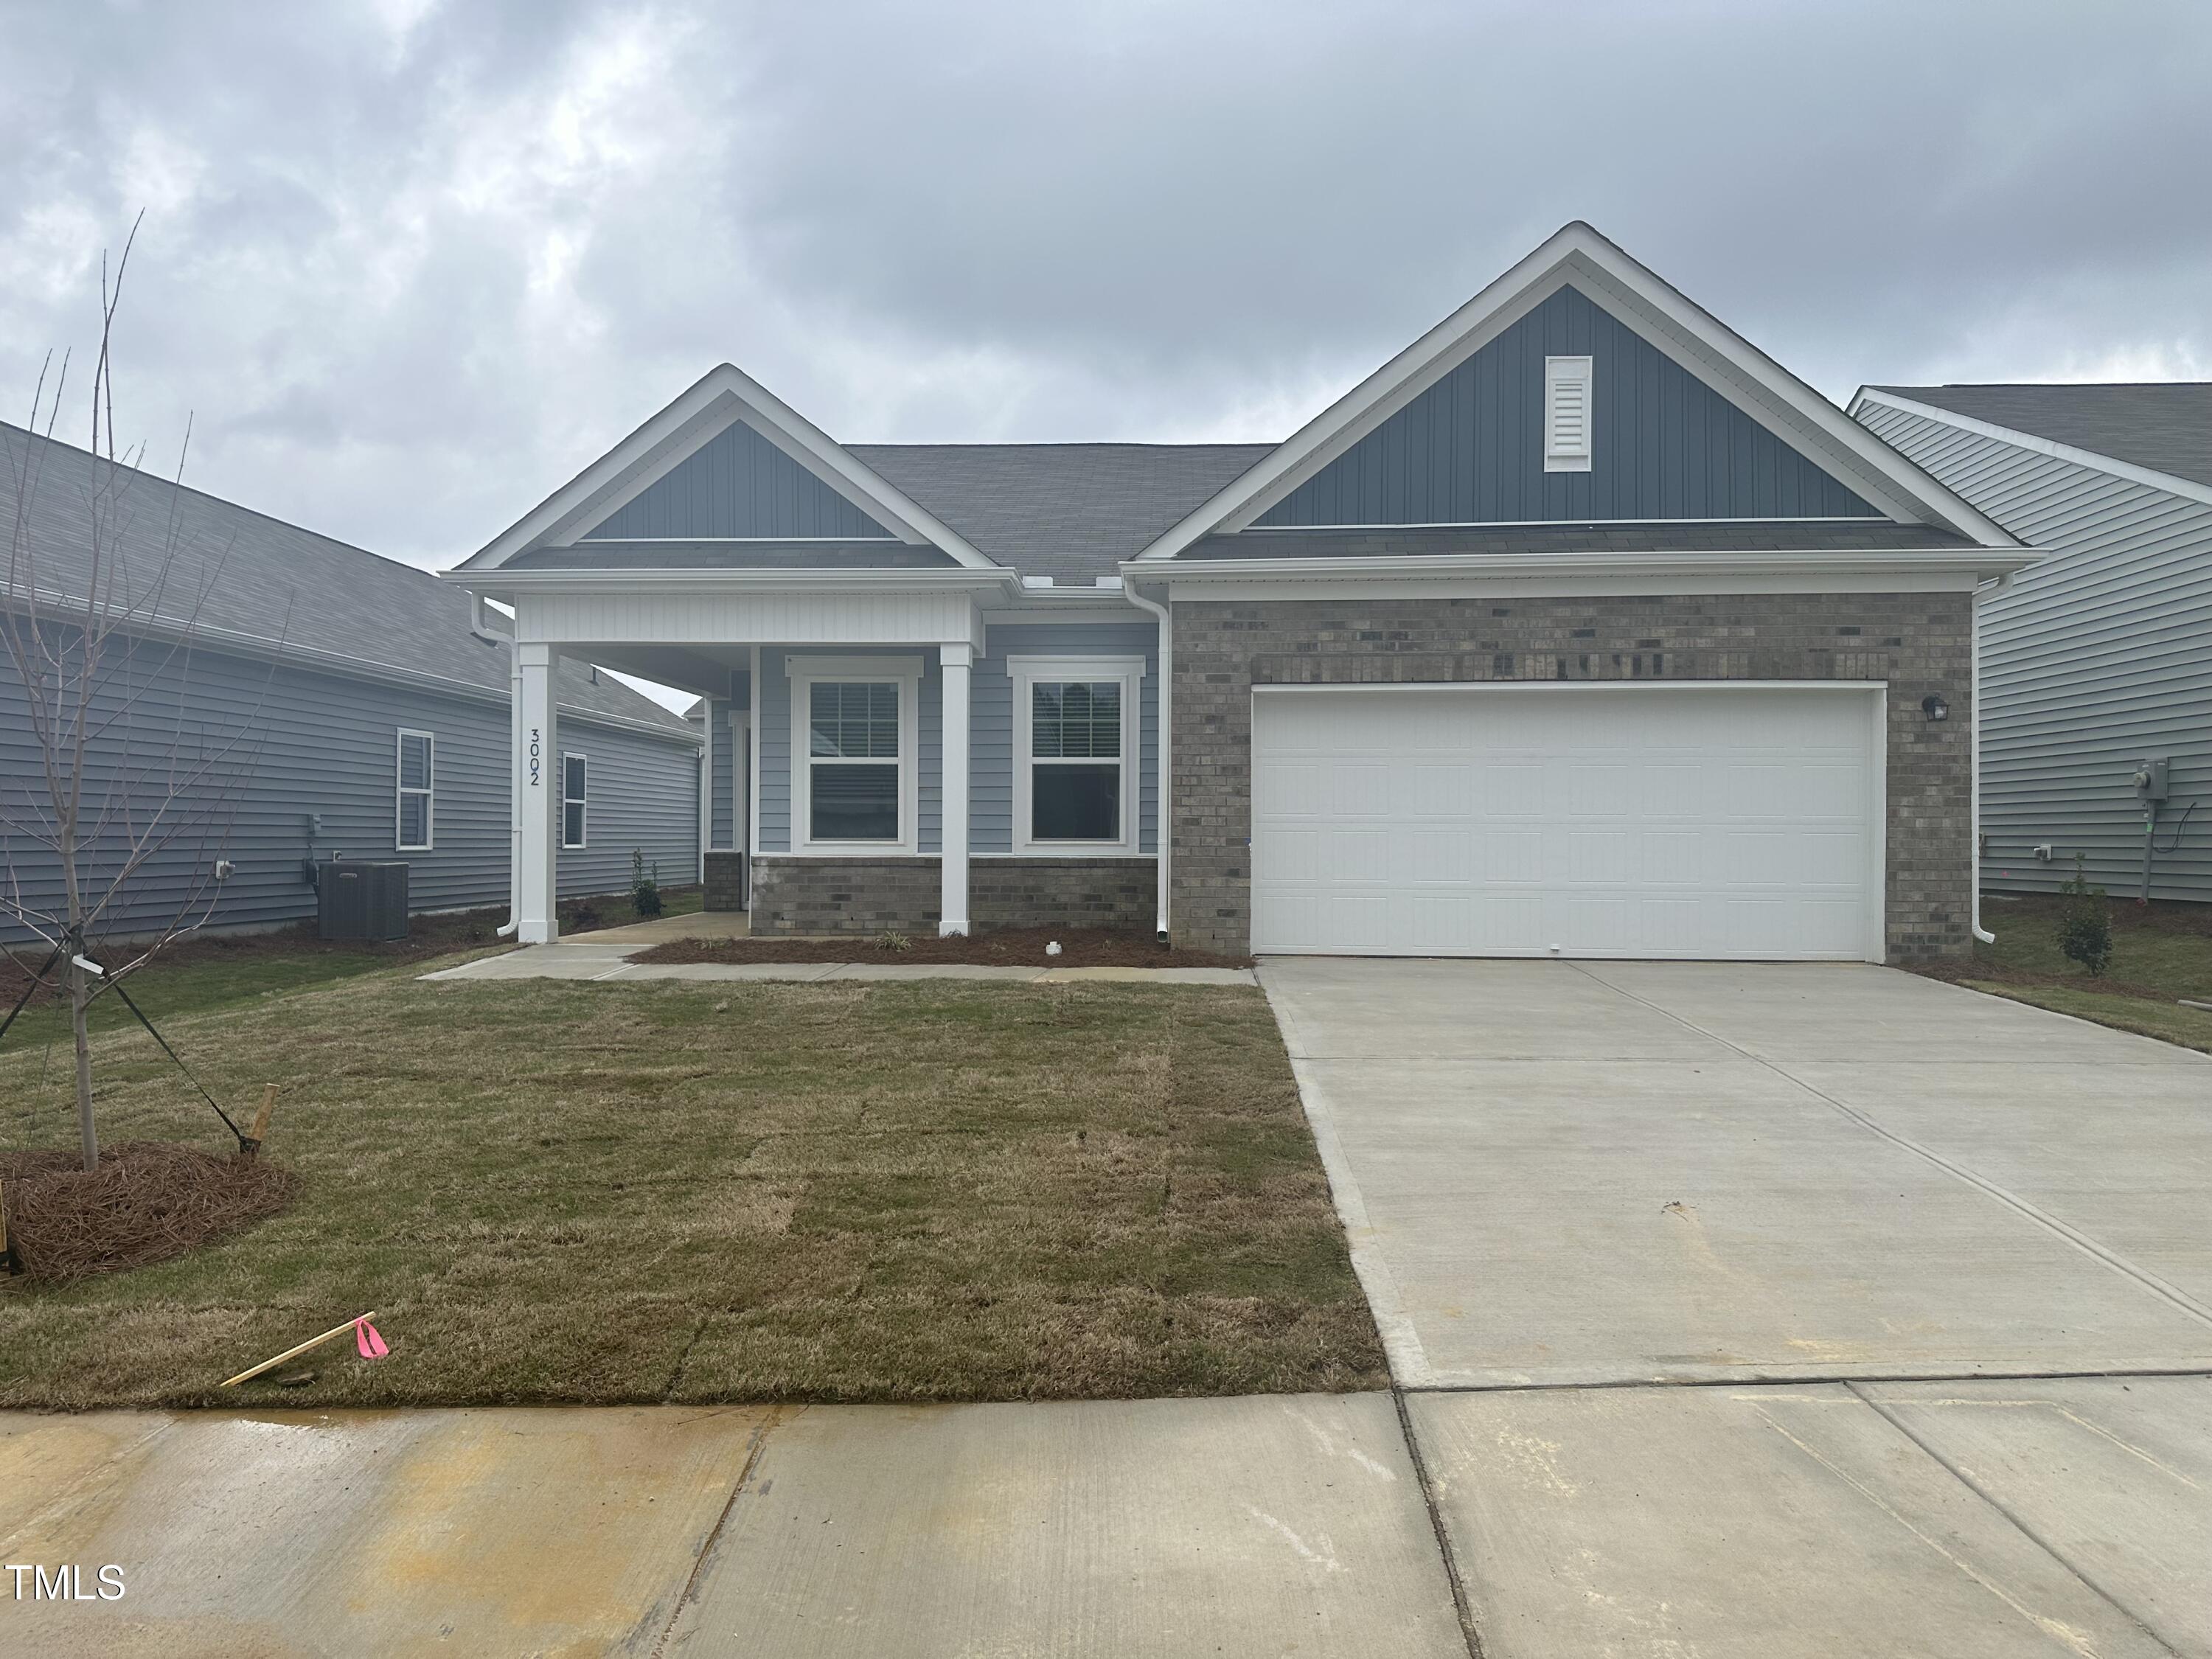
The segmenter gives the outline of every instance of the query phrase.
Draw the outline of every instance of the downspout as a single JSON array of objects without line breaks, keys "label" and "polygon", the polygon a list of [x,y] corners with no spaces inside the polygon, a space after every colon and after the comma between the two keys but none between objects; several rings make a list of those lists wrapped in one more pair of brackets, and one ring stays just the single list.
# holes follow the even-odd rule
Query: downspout
[{"label": "downspout", "polygon": [[2010,586],[2012,576],[2008,574],[1990,583],[1976,585],[1972,599],[1970,632],[1970,777],[1971,803],[1970,813],[1972,902],[1971,923],[1973,939],[1984,944],[1995,944],[1995,935],[1983,927],[1981,913],[1982,793],[1981,777],[1981,737],[1984,690],[1981,644],[1982,605],[1984,594],[1995,595]]},{"label": "downspout", "polygon": [[1157,939],[1163,946],[1170,944],[1170,861],[1172,815],[1170,793],[1173,677],[1171,618],[1168,605],[1146,598],[1125,583],[1124,597],[1133,605],[1154,615],[1158,621],[1158,729],[1156,743],[1156,803]]},{"label": "downspout", "polygon": [[[511,629],[506,637],[509,669],[510,744],[509,747],[510,800],[509,916],[505,924],[495,930],[495,936],[503,939],[514,937],[520,925],[520,856],[522,849],[520,815],[523,738],[522,674],[514,632]],[[475,599],[479,623],[483,622],[483,600],[480,595]]]}]

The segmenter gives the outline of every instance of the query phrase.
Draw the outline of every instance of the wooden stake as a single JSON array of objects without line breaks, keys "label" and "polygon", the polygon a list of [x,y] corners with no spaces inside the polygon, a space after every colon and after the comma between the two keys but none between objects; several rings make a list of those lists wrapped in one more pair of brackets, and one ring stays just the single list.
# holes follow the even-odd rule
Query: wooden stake
[{"label": "wooden stake", "polygon": [[250,1159],[256,1156],[265,1136],[278,1086],[276,1083],[269,1083],[264,1089],[264,1094],[255,1117],[249,1134],[245,1138],[241,1149],[241,1155]]},{"label": "wooden stake", "polygon": [[218,1386],[228,1388],[253,1378],[354,1328],[361,1323],[375,1316],[374,1310],[282,1352],[225,1381]]}]

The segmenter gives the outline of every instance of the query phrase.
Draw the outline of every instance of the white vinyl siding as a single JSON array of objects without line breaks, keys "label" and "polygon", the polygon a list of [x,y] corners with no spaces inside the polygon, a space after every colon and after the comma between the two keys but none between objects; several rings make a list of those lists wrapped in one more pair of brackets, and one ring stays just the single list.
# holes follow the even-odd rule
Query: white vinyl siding
[{"label": "white vinyl siding", "polygon": [[1253,702],[1252,946],[1258,952],[1740,959],[1881,959],[1883,693],[1879,686],[1727,685],[1499,685],[1258,690]]},{"label": "white vinyl siding", "polygon": [[427,732],[400,728],[397,732],[395,799],[395,849],[404,853],[433,850],[434,836],[434,735]]},{"label": "white vinyl siding", "polygon": [[1545,471],[1589,471],[1591,468],[1592,444],[1593,359],[1587,356],[1546,357],[1544,378],[1544,422]]},{"label": "white vinyl siding", "polygon": [[581,850],[588,846],[588,758],[583,754],[564,752],[562,756],[562,846],[564,850]]}]

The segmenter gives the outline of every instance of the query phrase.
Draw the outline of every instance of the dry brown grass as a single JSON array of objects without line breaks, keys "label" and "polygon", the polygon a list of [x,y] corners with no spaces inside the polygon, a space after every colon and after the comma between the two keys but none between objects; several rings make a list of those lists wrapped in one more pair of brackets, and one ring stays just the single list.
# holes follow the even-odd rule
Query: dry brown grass
[{"label": "dry brown grass", "polygon": [[[213,1404],[215,1380],[339,1320],[374,1307],[393,1355],[378,1364],[331,1356],[287,1403],[1073,1398],[1374,1388],[1383,1367],[1266,1004],[1252,989],[959,983],[735,985],[425,982],[385,974],[175,1022],[204,1075],[228,1099],[284,1082],[268,1149],[301,1183],[288,1212],[188,1257],[68,1287],[0,1286],[0,1405]],[[106,1131],[113,1137],[201,1135],[204,1124],[143,1035],[101,1038]],[[40,1079],[36,1056],[0,1057],[0,1131],[9,1145],[67,1145],[71,1127],[64,1079]]]}]

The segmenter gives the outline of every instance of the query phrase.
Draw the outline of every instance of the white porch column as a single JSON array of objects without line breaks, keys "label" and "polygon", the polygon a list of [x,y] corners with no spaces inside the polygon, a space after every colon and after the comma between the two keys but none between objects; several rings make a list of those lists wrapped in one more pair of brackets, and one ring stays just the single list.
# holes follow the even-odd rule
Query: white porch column
[{"label": "white porch column", "polygon": [[971,644],[963,641],[941,645],[942,688],[941,870],[940,936],[967,936],[969,933],[969,737]]},{"label": "white porch column", "polygon": [[550,943],[556,938],[555,839],[558,821],[559,754],[553,684],[556,652],[546,643],[523,643],[516,646],[521,673],[521,708],[519,864],[517,884],[518,938],[522,944]]}]

